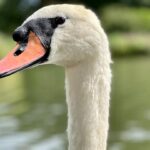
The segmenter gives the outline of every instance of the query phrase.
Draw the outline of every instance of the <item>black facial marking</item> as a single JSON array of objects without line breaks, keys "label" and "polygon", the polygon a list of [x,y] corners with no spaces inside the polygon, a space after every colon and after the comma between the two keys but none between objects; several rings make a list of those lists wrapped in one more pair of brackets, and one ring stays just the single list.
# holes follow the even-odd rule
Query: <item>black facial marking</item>
[{"label": "black facial marking", "polygon": [[14,41],[21,43],[27,43],[29,32],[30,34],[30,31],[34,32],[39,38],[41,41],[41,42],[46,49],[49,49],[50,47],[51,38],[56,27],[57,29],[58,25],[60,25],[64,23],[66,19],[66,18],[58,16],[59,17],[49,18],[40,18],[31,20],[23,25],[24,26],[19,27],[14,31],[13,36]]},{"label": "black facial marking", "polygon": [[41,42],[45,48],[45,49],[49,49],[50,48],[50,44],[51,38],[53,34],[54,30],[52,27],[51,23],[51,19],[47,18],[38,18],[40,19],[31,20],[24,25],[25,27],[36,34],[39,38]]},{"label": "black facial marking", "polygon": [[13,36],[14,41],[18,42],[20,45],[20,46],[16,51],[14,54],[16,56],[20,55],[25,49],[26,46],[28,42],[28,39],[30,31],[34,32],[39,38],[46,51],[45,57],[44,55],[42,59],[40,59],[40,63],[46,61],[49,55],[50,51],[51,39],[54,32],[56,28],[60,25],[64,23],[66,18],[58,16],[59,17],[49,18],[40,18],[31,20],[23,25],[23,26],[18,27],[14,32],[12,36]]},{"label": "black facial marking", "polygon": [[18,42],[20,46],[19,47],[14,54],[14,56],[18,56],[24,51],[26,46],[28,42],[28,37],[29,33],[27,28],[25,27],[18,27],[14,32],[12,36],[14,40],[14,41]]},{"label": "black facial marking", "polygon": [[23,53],[28,43],[28,41],[29,35],[31,31],[35,33],[37,35],[45,49],[46,52],[44,56],[32,62],[31,63],[24,66],[15,70],[13,70],[0,74],[0,78],[5,77],[21,70],[23,70],[32,66],[37,65],[35,64],[40,64],[48,60],[48,56],[50,55],[51,47],[50,48],[52,36],[56,28],[60,25],[64,23],[67,18],[60,17],[56,17],[54,18],[42,18],[30,20],[30,21],[17,28],[14,32],[12,36],[13,36],[14,42],[15,40],[18,44],[19,42],[19,47],[14,54],[16,57],[22,53]]},{"label": "black facial marking", "polygon": [[23,27],[18,27],[20,28],[17,28],[14,32],[12,36],[14,40],[14,41],[19,42],[27,42],[28,36],[28,32],[27,28]]}]

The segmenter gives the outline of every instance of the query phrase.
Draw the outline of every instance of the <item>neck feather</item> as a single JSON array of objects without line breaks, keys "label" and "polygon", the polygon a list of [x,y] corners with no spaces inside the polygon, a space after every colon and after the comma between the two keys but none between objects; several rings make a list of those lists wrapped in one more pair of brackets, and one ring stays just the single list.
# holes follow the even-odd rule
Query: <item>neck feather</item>
[{"label": "neck feather", "polygon": [[109,104],[110,86],[111,78],[111,74],[110,70],[109,61],[107,60],[102,61],[102,58],[94,58],[96,59],[85,62],[79,64],[73,67],[66,68],[66,93],[68,109],[68,132],[69,146],[69,150],[106,150],[106,146],[108,129]]}]

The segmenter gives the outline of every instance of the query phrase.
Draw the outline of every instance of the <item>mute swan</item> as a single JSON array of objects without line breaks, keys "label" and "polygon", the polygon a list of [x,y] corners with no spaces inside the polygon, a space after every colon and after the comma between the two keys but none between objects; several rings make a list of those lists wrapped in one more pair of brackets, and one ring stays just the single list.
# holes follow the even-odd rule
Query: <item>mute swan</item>
[{"label": "mute swan", "polygon": [[111,78],[111,71],[110,67],[111,59],[107,37],[103,30],[97,17],[92,11],[83,6],[77,5],[62,4],[60,5],[52,5],[42,8],[37,11],[24,21],[24,23],[13,32],[13,39],[18,43],[16,46],[5,58],[0,61],[0,78],[5,77],[18,71],[35,65],[48,63],[49,64],[54,64],[62,66],[65,68],[66,82],[65,80],[66,94],[66,99],[68,107],[68,130],[67,128],[69,144],[69,150],[106,150],[107,144],[108,127],[110,90]]}]

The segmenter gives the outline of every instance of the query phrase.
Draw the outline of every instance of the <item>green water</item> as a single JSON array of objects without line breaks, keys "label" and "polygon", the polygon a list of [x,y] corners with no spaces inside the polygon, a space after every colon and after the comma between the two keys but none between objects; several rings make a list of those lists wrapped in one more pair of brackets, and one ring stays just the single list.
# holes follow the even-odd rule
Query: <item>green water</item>
[{"label": "green water", "polygon": [[[66,150],[67,148],[66,128],[67,124],[67,110],[65,102],[64,77],[64,73],[62,68],[51,66],[42,66],[34,69],[18,73],[12,76],[0,80],[0,150]],[[110,128],[108,150],[149,150],[150,146],[150,89],[150,58],[146,57],[139,57],[137,58],[125,58],[115,59],[112,66],[113,70],[113,76],[112,93],[110,117]]]}]

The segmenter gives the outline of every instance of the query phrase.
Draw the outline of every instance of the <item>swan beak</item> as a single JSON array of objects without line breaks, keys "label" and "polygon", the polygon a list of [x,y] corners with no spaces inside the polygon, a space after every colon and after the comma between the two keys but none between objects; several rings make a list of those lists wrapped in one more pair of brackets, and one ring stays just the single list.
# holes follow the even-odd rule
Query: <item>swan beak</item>
[{"label": "swan beak", "polygon": [[45,48],[44,47],[41,43],[40,39],[37,37],[35,33],[31,32],[30,32],[27,44],[26,45],[22,51],[20,48],[20,44],[17,43],[17,44],[14,49],[10,52],[9,51],[8,55],[1,60],[0,61],[0,78],[10,75],[18,71],[28,68],[33,65],[36,64],[40,63],[43,57],[45,56],[46,52]]}]

